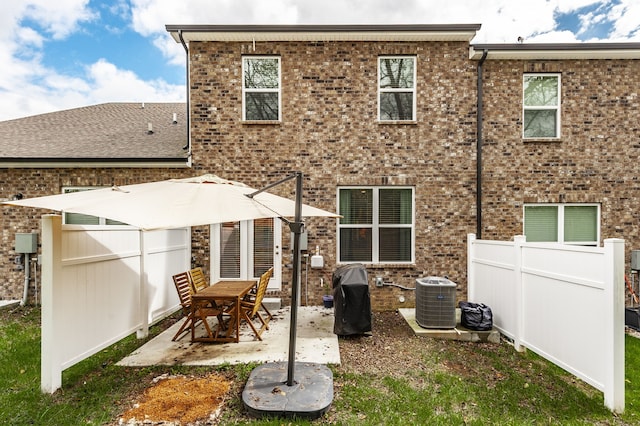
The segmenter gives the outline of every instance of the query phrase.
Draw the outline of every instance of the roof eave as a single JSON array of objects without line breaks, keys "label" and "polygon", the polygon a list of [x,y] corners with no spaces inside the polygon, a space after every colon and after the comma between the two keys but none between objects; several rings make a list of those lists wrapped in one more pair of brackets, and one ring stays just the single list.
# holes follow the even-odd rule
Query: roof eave
[{"label": "roof eave", "polygon": [[166,25],[166,29],[176,42],[180,42],[180,32],[185,42],[200,41],[232,42],[301,41],[317,42],[322,41],[463,41],[470,42],[480,28],[480,24],[451,24],[449,25]]},{"label": "roof eave", "polygon": [[115,159],[103,158],[52,158],[48,157],[30,158],[19,157],[17,158],[0,158],[0,168],[74,168],[182,168],[191,167],[190,158],[183,157],[169,158],[119,158]]},{"label": "roof eave", "polygon": [[487,53],[486,60],[574,60],[597,59],[640,59],[640,43],[593,43],[547,44],[474,44],[470,46],[469,58],[473,60],[480,60],[485,50]]}]

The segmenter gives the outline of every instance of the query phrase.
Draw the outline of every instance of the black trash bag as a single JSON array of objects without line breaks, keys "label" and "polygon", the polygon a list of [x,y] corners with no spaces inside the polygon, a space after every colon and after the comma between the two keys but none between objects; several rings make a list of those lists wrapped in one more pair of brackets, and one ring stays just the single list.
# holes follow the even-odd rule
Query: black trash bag
[{"label": "black trash bag", "polygon": [[459,306],[461,310],[461,323],[463,327],[477,331],[487,331],[493,329],[492,313],[491,308],[484,304],[460,301]]}]

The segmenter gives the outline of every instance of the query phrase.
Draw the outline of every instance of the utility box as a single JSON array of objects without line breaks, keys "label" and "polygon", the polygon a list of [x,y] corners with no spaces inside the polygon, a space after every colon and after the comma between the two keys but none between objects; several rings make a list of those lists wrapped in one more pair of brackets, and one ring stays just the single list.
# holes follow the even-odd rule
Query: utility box
[{"label": "utility box", "polygon": [[631,255],[631,269],[634,270],[640,270],[640,250],[632,250]]},{"label": "utility box", "polygon": [[16,253],[37,253],[37,241],[38,233],[16,233],[15,240],[15,249]]}]

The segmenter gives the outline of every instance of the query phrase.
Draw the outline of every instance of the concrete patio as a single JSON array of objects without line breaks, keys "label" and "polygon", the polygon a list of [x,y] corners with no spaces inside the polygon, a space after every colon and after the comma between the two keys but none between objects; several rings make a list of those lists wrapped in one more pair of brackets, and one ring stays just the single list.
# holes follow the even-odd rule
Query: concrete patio
[{"label": "concrete patio", "polygon": [[[263,341],[256,340],[251,330],[245,323],[240,330],[240,342],[216,344],[208,343],[191,343],[189,332],[176,342],[170,341],[182,323],[182,319],[119,362],[120,366],[181,365],[210,365],[276,362],[288,360],[290,324],[290,309],[287,307],[271,311],[274,317],[269,324],[269,329],[262,334]],[[299,307],[297,313],[296,362],[309,362],[325,364],[340,364],[340,356],[337,336],[333,333],[334,315],[333,309],[328,309],[318,306]],[[197,332],[203,333],[202,329]]]},{"label": "concrete patio", "polygon": [[[290,307],[270,311],[274,316],[269,325],[269,329],[264,332],[262,341],[256,340],[249,327],[245,323],[240,329],[240,343],[191,343],[189,333],[184,334],[182,338],[174,342],[172,338],[182,323],[182,319],[119,362],[120,366],[183,365],[210,365],[277,362],[288,360],[290,317]],[[338,336],[333,333],[334,317],[334,310],[316,306],[298,308],[296,344],[296,361],[326,364],[340,364]],[[481,341],[497,343],[501,340],[499,334],[496,330],[480,332],[465,329],[458,324],[457,328],[444,330],[421,328],[415,320],[415,308],[397,310],[417,336],[464,341]],[[198,334],[204,333],[201,325]]]}]

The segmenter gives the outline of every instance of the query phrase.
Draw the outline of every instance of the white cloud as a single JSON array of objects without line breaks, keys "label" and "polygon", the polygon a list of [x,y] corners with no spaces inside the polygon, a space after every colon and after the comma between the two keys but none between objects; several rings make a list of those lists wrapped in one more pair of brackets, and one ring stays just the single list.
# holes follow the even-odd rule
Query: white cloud
[{"label": "white cloud", "polygon": [[55,39],[61,39],[67,36],[76,30],[79,23],[97,18],[96,14],[88,9],[89,0],[31,0],[23,3],[25,6],[23,17],[33,20],[38,26],[42,28]]},{"label": "white cloud", "polygon": [[185,97],[185,90],[183,86],[170,85],[161,80],[156,80],[146,81],[142,80],[133,72],[119,69],[114,65],[103,59],[91,65],[88,69],[88,86],[86,95],[88,99],[93,99],[94,103],[103,102],[142,101],[156,102],[168,99],[178,100]]},{"label": "white cloud", "polygon": [[[250,0],[185,0],[178,2],[171,0],[132,0],[132,20],[134,29],[144,35],[164,33],[166,24],[418,24],[443,24],[478,23],[483,25],[473,42],[478,43],[515,43],[519,36],[529,40],[545,39],[552,42],[556,36],[563,42],[578,40],[558,30],[554,13],[572,13],[584,7],[600,4],[607,5],[611,0],[528,0],[526,4],[511,0],[484,0],[480,3],[476,0],[450,0],[437,4],[431,0],[272,0],[268,1]],[[172,63],[179,62],[178,51],[170,47],[162,47],[159,39],[158,46]]]},{"label": "white cloud", "polygon": [[[83,0],[22,0],[5,2],[0,18],[0,61],[3,65],[0,75],[0,120],[96,103],[118,101],[174,101],[186,98],[184,86],[172,85],[159,79],[145,81],[133,71],[119,68],[114,59],[107,57],[94,63],[80,65],[85,74],[70,76],[43,65],[42,58],[50,40],[62,40],[83,30],[83,24],[99,20],[101,16],[116,15],[124,19],[132,29],[150,41],[169,64],[184,67],[186,58],[183,47],[168,36],[166,24],[432,24],[478,23],[483,25],[473,43],[515,43],[519,36],[527,42],[577,42],[580,34],[610,32],[606,39],[610,41],[640,41],[640,2],[636,0],[529,0],[525,2],[510,0],[449,0],[442,2],[431,0],[131,0],[116,0],[106,3]],[[556,20],[558,14],[574,14],[588,6],[590,12],[580,16],[582,27],[574,32],[560,29]],[[104,27],[115,35],[122,35],[122,27],[108,27],[106,21]]]},{"label": "white cloud", "polygon": [[[0,16],[0,63],[4,64],[0,72],[0,120],[4,120],[58,110],[104,102],[131,101],[180,101],[186,97],[183,85],[172,85],[160,80],[144,81],[131,71],[121,70],[107,60],[102,60],[92,64],[86,64],[85,74],[80,76],[68,76],[43,65],[42,58],[48,39],[62,40],[77,31],[81,31],[81,23],[98,18],[99,13],[89,9],[88,0],[28,0],[3,4],[3,12]],[[127,16],[126,3],[121,0],[111,6],[111,11],[117,10],[119,16]],[[180,63],[184,64],[184,51]],[[176,51],[182,47],[176,46]]]},{"label": "white cloud", "polygon": [[613,23],[613,30],[611,34],[611,38],[617,40],[627,40],[640,41],[640,3],[636,0],[622,0],[620,4],[613,6],[609,14],[609,18]]}]

